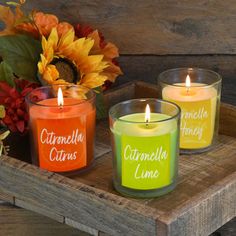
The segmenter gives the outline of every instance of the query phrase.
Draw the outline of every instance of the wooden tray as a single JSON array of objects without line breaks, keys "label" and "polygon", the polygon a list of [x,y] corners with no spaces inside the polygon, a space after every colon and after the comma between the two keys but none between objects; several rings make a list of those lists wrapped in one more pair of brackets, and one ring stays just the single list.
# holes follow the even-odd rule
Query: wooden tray
[{"label": "wooden tray", "polygon": [[[97,127],[96,159],[94,168],[88,173],[71,178],[64,177],[41,169],[37,167],[11,157],[1,156],[0,161],[0,189],[2,193],[1,198],[14,203],[16,205],[50,217],[58,221],[78,228],[95,235],[106,233],[112,235],[185,235],[207,235],[214,231],[232,218],[236,216],[236,113],[236,107],[225,104],[221,105],[220,131],[219,142],[215,149],[209,152],[198,155],[181,155],[179,162],[179,174],[178,185],[174,191],[162,197],[151,199],[135,199],[122,197],[112,188],[112,164],[109,132],[107,120],[98,122]],[[138,97],[155,97],[159,96],[157,86],[141,82],[133,82],[116,89],[106,94],[106,103],[112,105],[120,101]]]}]

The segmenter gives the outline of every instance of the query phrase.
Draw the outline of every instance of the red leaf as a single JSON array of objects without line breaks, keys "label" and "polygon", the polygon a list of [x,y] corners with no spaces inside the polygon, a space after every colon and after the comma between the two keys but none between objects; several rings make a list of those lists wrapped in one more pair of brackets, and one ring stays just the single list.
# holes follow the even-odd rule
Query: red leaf
[{"label": "red leaf", "polygon": [[28,113],[25,113],[24,116],[24,120],[27,121],[29,120],[29,116]]},{"label": "red leaf", "polygon": [[10,105],[11,108],[14,109],[16,108],[16,106],[15,102],[12,102]]},{"label": "red leaf", "polygon": [[24,111],[22,111],[22,110],[18,108],[17,111],[17,115],[21,117],[24,117]]},{"label": "red leaf", "polygon": [[17,115],[15,113],[12,117],[12,120],[15,122],[19,120]]},{"label": "red leaf", "polygon": [[13,88],[9,91],[11,92],[9,93],[12,98],[16,99],[21,95],[16,91],[17,90]]},{"label": "red leaf", "polygon": [[12,124],[8,125],[9,130],[12,132],[17,132],[17,128],[16,128],[15,124]]},{"label": "red leaf", "polygon": [[17,108],[20,108],[22,103],[23,103],[23,102],[22,98],[18,98],[15,102]]},{"label": "red leaf", "polygon": [[83,26],[79,24],[77,24],[75,28],[75,32],[76,36],[80,38],[81,37],[86,37],[91,33],[94,31],[90,26]]},{"label": "red leaf", "polygon": [[25,97],[27,94],[33,90],[32,88],[28,87],[29,88],[25,88],[21,93],[21,95]]},{"label": "red leaf", "polygon": [[3,118],[3,122],[7,125],[14,123],[13,122],[10,116],[6,114],[7,115]]},{"label": "red leaf", "polygon": [[7,114],[9,115],[13,115],[14,114],[14,110],[10,108],[8,109],[7,110]]},{"label": "red leaf", "polygon": [[4,104],[11,104],[12,102],[12,98],[8,97],[4,99]]},{"label": "red leaf", "polygon": [[25,124],[24,126],[24,121],[21,120],[17,122],[16,125],[17,129],[22,133],[24,132]]},{"label": "red leaf", "polygon": [[0,82],[0,90],[1,90],[8,93],[9,95],[9,93],[12,88],[13,87],[11,87],[5,82]]}]

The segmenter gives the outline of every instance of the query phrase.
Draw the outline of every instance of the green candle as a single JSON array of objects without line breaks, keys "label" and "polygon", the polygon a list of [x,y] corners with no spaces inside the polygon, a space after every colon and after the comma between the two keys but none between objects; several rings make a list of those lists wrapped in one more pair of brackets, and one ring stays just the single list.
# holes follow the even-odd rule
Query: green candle
[{"label": "green candle", "polygon": [[178,127],[177,120],[173,119],[168,115],[160,113],[150,113],[150,119],[147,121],[145,117],[146,113],[135,113],[120,117],[119,119],[115,121],[111,130],[113,133],[113,145],[115,158],[114,159],[114,165],[117,169],[116,174],[116,178],[120,181],[122,186],[133,189],[140,190],[150,190],[164,187],[170,185],[175,177],[177,161],[176,155],[177,151],[177,143]]}]

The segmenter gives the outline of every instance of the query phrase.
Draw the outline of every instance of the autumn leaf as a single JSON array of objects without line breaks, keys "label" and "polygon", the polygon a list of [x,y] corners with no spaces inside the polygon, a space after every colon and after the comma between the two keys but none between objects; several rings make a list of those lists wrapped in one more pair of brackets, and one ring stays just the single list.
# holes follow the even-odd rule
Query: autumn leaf
[{"label": "autumn leaf", "polygon": [[14,79],[13,79],[14,77],[12,69],[5,61],[2,61],[0,64],[0,81],[4,81],[8,83],[11,87],[14,87],[15,83],[14,84]]},{"label": "autumn leaf", "polygon": [[119,66],[116,65],[111,61],[115,58],[119,56],[118,48],[113,44],[109,42],[105,44],[106,45],[102,48],[100,47],[100,43],[101,39],[97,30],[96,30],[91,33],[87,36],[94,40],[94,45],[91,51],[93,55],[94,54],[103,54],[104,56],[104,60],[109,66],[106,67],[103,72],[102,75],[106,76],[108,79],[110,81],[114,83],[117,76],[123,74]]},{"label": "autumn leaf", "polygon": [[5,26],[5,29],[2,31],[0,31],[0,36],[8,35],[12,35],[16,33],[15,25],[18,20],[23,17],[23,12],[19,9],[21,8],[17,6],[15,10],[15,15],[13,12],[10,8],[6,6],[0,5],[0,22],[3,22]]},{"label": "autumn leaf", "polygon": [[9,35],[0,37],[0,54],[5,62],[12,68],[15,74],[23,79],[33,82],[37,82],[37,64],[39,60],[40,54],[42,50],[40,42],[36,40],[29,36],[23,35]]},{"label": "autumn leaf", "polygon": [[111,59],[115,58],[119,56],[118,48],[113,44],[109,42],[108,42],[104,48],[102,50],[103,55],[104,53],[105,58]]},{"label": "autumn leaf", "polygon": [[114,83],[116,79],[116,78],[118,75],[122,75],[123,73],[120,68],[121,67],[117,66],[111,62],[108,62],[108,64],[109,66],[103,70],[103,72],[101,74],[107,77],[109,81],[113,82]]},{"label": "autumn leaf", "polygon": [[4,118],[5,116],[5,107],[2,105],[0,105],[0,119]]},{"label": "autumn leaf", "polygon": [[8,130],[0,134],[0,156],[3,154],[1,153],[6,154],[7,154],[6,151],[6,147],[4,147],[4,145],[2,141],[3,140],[10,134],[10,131]]},{"label": "autumn leaf", "polygon": [[8,7],[0,5],[0,21],[1,21],[5,24],[5,28],[4,30],[0,32],[0,35],[7,35],[16,33],[14,31],[15,17],[13,13],[10,8],[11,7]]},{"label": "autumn leaf", "polygon": [[1,141],[5,139],[10,133],[10,131],[8,130],[4,132],[5,133],[0,134],[0,139]]},{"label": "autumn leaf", "polygon": [[97,30],[94,31],[87,36],[91,38],[94,40],[94,45],[92,51],[93,54],[104,54],[104,58],[108,60],[113,60],[111,59],[115,58],[119,56],[118,48],[113,44],[109,42],[107,43],[106,44],[104,48],[102,48],[100,46],[100,42],[101,40],[99,34]]}]

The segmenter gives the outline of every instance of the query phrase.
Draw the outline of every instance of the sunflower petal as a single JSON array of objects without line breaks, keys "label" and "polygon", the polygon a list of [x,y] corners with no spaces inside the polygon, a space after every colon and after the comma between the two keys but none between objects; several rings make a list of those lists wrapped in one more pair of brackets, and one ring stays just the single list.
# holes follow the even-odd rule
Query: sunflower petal
[{"label": "sunflower petal", "polygon": [[87,38],[84,43],[84,47],[83,52],[87,55],[88,55],[94,44],[94,40],[89,38]]},{"label": "sunflower petal", "polygon": [[48,83],[53,84],[64,84],[67,82],[59,78],[60,77],[59,73],[55,66],[50,64],[55,57],[64,58],[68,60],[74,64],[79,71],[82,79],[78,84],[83,84],[87,87],[97,87],[103,85],[105,80],[107,80],[107,76],[100,74],[110,65],[104,59],[104,55],[90,55],[92,49],[94,45],[94,40],[90,38],[83,38],[75,39],[75,33],[74,29],[70,29],[61,35],[58,35],[56,28],[54,28],[47,39],[43,37],[42,42],[43,51],[43,55],[41,55],[41,60],[38,64],[39,73],[42,75],[42,79]]},{"label": "sunflower petal", "polygon": [[103,70],[103,69],[107,67],[107,63],[102,61],[103,59],[103,55],[92,55],[85,58],[80,65],[81,71],[84,73],[99,72]]},{"label": "sunflower petal", "polygon": [[63,34],[59,41],[58,47],[58,51],[59,53],[64,51],[63,50],[68,47],[68,45],[72,44],[74,40],[75,34],[74,29],[72,29],[68,30],[64,35]]},{"label": "sunflower petal", "polygon": [[55,82],[59,77],[59,72],[57,70],[55,65],[48,65],[45,70],[43,74],[43,80],[50,84],[56,83]]},{"label": "sunflower petal", "polygon": [[47,61],[44,55],[42,54],[40,54],[41,59],[42,60],[38,62],[38,70],[40,74],[44,74],[43,73],[46,67],[47,63]]},{"label": "sunflower petal", "polygon": [[0,21],[4,22],[4,23],[6,27],[3,31],[0,32],[1,37],[3,35],[8,35],[13,34],[15,33],[14,28],[15,21],[15,17],[13,13],[9,7],[7,7],[0,5]]},{"label": "sunflower petal", "polygon": [[51,47],[55,50],[57,48],[58,40],[58,36],[57,29],[55,28],[53,28],[48,38],[48,45],[49,43]]},{"label": "sunflower petal", "polygon": [[95,88],[103,85],[104,83],[107,79],[107,77],[99,74],[100,73],[88,73],[90,74],[86,74],[82,79],[80,84],[86,87],[91,88]]},{"label": "sunflower petal", "polygon": [[94,40],[94,44],[92,50],[91,49],[92,54],[99,54],[101,52],[100,43],[101,40],[99,34],[97,30],[94,31],[88,35],[88,37]]},{"label": "sunflower petal", "polygon": [[82,57],[81,52],[83,52],[83,47],[85,39],[86,38],[82,38],[80,39],[79,39],[75,41],[66,47],[61,53],[63,53],[64,56],[68,57],[73,61],[80,60],[78,59]]}]

